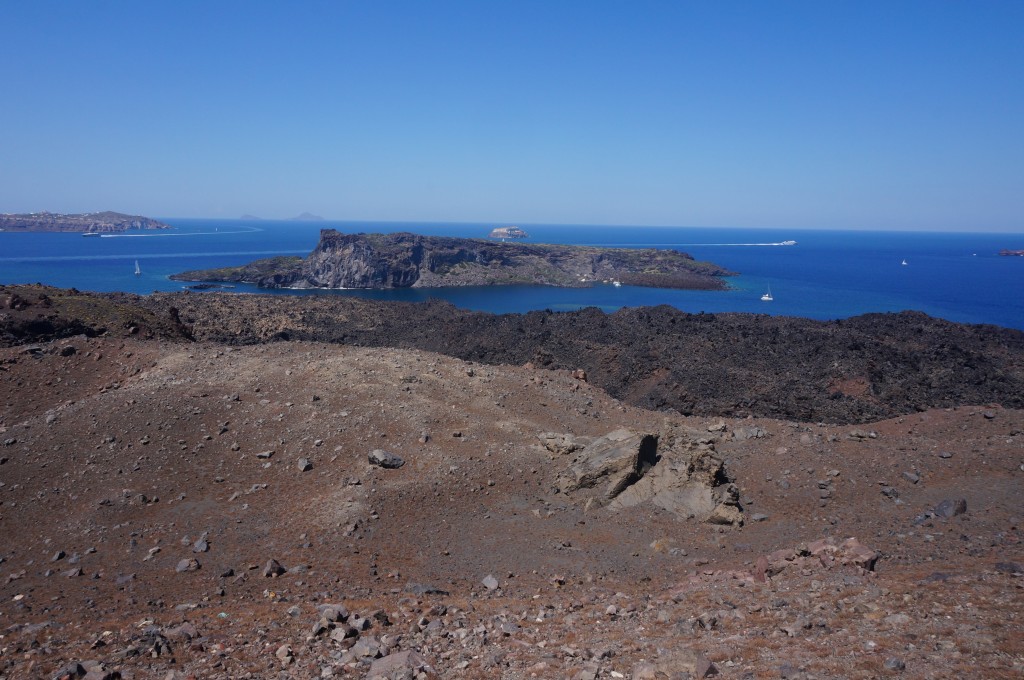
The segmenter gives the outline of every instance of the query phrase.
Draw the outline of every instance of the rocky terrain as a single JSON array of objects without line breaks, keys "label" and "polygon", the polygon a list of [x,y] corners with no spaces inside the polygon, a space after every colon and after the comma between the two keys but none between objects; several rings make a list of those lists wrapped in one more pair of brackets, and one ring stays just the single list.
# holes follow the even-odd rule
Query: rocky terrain
[{"label": "rocky terrain", "polygon": [[[1024,411],[983,401],[909,410],[890,418],[857,424],[758,416],[685,415],[634,407],[597,386],[587,369],[513,361],[485,363],[420,349],[289,339],[269,331],[295,321],[260,295],[226,313],[230,295],[175,295],[146,306],[132,296],[98,296],[38,287],[3,287],[0,298],[0,678],[637,678],[1018,678],[1024,671],[1020,481],[1024,475]],[[999,329],[961,327],[911,315],[849,321],[884,347],[895,327],[908,324],[978,361],[963,345],[984,342],[992,365],[1009,377],[1021,352]],[[245,344],[212,338],[206,317],[193,319],[192,300],[205,301],[229,334],[252,308]],[[359,304],[326,309],[366,334],[373,316]],[[447,306],[425,305],[442,320]]]},{"label": "rocky terrain", "polygon": [[82,214],[61,214],[45,212],[26,214],[0,214],[0,231],[21,232],[72,232],[95,233],[117,233],[132,229],[170,229],[170,225],[145,217],[106,211],[105,212]]},{"label": "rocky terrain", "polygon": [[428,350],[487,364],[532,365],[543,369],[586,370],[589,381],[627,404],[686,415],[764,416],[813,422],[862,423],[937,407],[993,402],[1007,408],[1024,408],[1024,332],[1010,329],[957,324],[915,313],[875,314],[832,322],[743,314],[688,314],[669,307],[624,309],[608,315],[594,308],[571,313],[539,312],[501,315],[467,312],[441,302],[422,304],[384,303],[337,296],[264,296],[205,293],[156,294],[144,297],[119,294],[100,295],[35,286],[0,286],[0,344],[16,344],[65,337],[76,334],[197,340],[236,345],[292,340]]},{"label": "rocky terrain", "polygon": [[408,233],[384,234],[344,234],[332,229],[324,229],[316,248],[305,258],[276,258],[258,261],[246,266],[186,272],[172,276],[174,280],[191,281],[243,282],[266,288],[347,288],[364,289],[526,284],[577,287],[610,280],[641,286],[699,289],[722,289],[730,272],[710,263],[698,262],[687,254],[672,250],[612,248],[494,242],[488,240],[424,236]]}]

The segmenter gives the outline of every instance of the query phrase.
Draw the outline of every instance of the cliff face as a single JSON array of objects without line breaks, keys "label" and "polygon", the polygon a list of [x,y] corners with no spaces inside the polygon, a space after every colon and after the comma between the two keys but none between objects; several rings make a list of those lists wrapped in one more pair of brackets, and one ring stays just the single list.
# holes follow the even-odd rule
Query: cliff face
[{"label": "cliff face", "polygon": [[146,217],[129,215],[108,211],[85,214],[58,214],[46,212],[26,214],[0,214],[0,230],[24,232],[75,232],[116,233],[131,229],[170,229],[170,225]]},{"label": "cliff face", "polygon": [[687,254],[672,250],[601,248],[574,246],[491,242],[483,240],[425,236],[408,233],[384,234],[344,234],[334,230],[322,230],[318,247],[304,260],[273,266],[264,260],[239,268],[187,272],[171,277],[177,280],[231,281],[253,283],[268,288],[387,288],[527,284],[572,287],[586,286],[596,281],[614,279],[627,284],[677,288],[720,289],[726,287],[722,278],[732,273],[715,265],[696,261]]}]

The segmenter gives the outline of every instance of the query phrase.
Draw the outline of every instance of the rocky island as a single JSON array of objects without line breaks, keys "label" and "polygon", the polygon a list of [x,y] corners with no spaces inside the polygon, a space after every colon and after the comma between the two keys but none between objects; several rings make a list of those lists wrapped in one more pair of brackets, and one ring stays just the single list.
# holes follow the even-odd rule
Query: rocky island
[{"label": "rocky island", "polygon": [[712,263],[696,261],[688,254],[673,250],[636,249],[494,242],[480,239],[425,236],[409,233],[379,234],[345,234],[333,229],[324,229],[316,248],[306,258],[283,257],[261,260],[239,267],[184,272],[170,277],[175,280],[250,283],[265,288],[383,289],[388,288],[531,284],[567,287],[581,287],[604,281],[615,281],[630,285],[671,288],[717,290],[727,288],[723,277],[734,274]]},{"label": "rocky island", "polygon": [[118,233],[131,229],[171,229],[170,225],[145,217],[109,211],[81,214],[65,214],[45,212],[22,214],[0,214],[0,231],[17,232],[63,232],[86,233]]},{"label": "rocky island", "polygon": [[1004,256],[1020,256],[1024,257],[1024,250],[1016,250],[1004,249],[999,251],[999,255]]}]

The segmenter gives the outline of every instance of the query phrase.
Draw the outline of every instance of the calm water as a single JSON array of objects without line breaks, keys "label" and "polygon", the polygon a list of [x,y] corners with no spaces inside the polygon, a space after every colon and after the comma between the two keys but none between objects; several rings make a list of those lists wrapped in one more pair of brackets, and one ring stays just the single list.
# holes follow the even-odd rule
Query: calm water
[{"label": "calm water", "polygon": [[[680,291],[600,285],[587,289],[562,289],[530,286],[386,291],[335,291],[323,293],[409,301],[441,298],[463,308],[501,313],[540,309],[573,310],[593,305],[609,311],[625,306],[668,304],[688,312],[752,312],[826,319],[841,318],[868,312],[918,310],[934,316],[967,323],[990,323],[1024,330],[1024,258],[997,256],[1001,248],[1024,249],[1024,234],[896,233],[804,230],[557,226],[553,225],[521,225],[535,242],[680,249],[738,272],[725,292]],[[144,293],[181,290],[183,285],[166,277],[180,271],[242,264],[258,258],[284,254],[307,255],[317,243],[320,229],[330,227],[349,232],[407,232],[483,238],[494,224],[295,222],[224,220],[163,219],[175,229],[163,232],[129,232],[123,235],[85,238],[78,234],[0,234],[0,283],[41,283],[84,290]],[[772,243],[796,239],[796,246],[739,245]],[[760,296],[770,287],[775,301],[762,303]],[[256,292],[254,287],[238,286],[236,292]],[[133,274],[137,259],[143,274]]]}]

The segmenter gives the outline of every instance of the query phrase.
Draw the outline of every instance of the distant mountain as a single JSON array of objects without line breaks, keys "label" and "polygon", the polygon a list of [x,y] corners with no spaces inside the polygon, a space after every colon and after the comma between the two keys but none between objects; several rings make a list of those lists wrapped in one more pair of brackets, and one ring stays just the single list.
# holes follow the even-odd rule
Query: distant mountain
[{"label": "distant mountain", "polygon": [[238,219],[245,220],[262,220],[262,218],[260,217],[248,214],[244,214]]},{"label": "distant mountain", "polygon": [[303,213],[291,219],[294,221],[322,221],[325,219],[323,217],[309,213],[310,212],[303,212]]},{"label": "distant mountain", "polygon": [[115,233],[133,229],[171,229],[170,225],[146,217],[130,215],[109,211],[84,214],[59,214],[44,212],[25,214],[0,214],[0,230],[12,232],[74,232],[97,233]]}]

